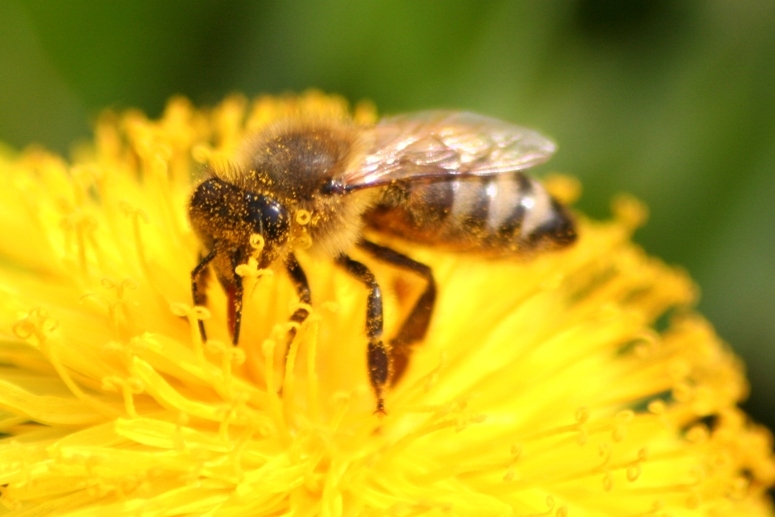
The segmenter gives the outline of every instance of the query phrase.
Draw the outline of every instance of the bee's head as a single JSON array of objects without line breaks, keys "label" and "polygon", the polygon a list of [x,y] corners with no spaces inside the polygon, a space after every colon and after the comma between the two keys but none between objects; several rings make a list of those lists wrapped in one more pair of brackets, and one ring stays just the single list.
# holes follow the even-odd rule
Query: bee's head
[{"label": "bee's head", "polygon": [[285,206],[276,200],[261,194],[256,194],[248,192],[245,196],[246,204],[246,211],[244,218],[247,227],[251,228],[251,235],[258,234],[264,239],[258,267],[266,267],[283,255],[286,246],[290,239],[291,225],[289,211]]},{"label": "bee's head", "polygon": [[352,193],[346,191],[344,179],[350,170],[357,167],[364,154],[364,144],[359,127],[348,121],[312,119],[301,117],[281,120],[263,129],[252,139],[245,142],[239,161],[240,172],[228,180],[244,189],[279,201],[290,214],[309,212],[309,220],[304,223],[304,229],[297,228],[295,214],[291,218],[291,234],[305,233],[312,241],[312,246],[328,255],[340,252],[356,239],[361,227],[360,219],[374,192]]},{"label": "bee's head", "polygon": [[246,260],[252,252],[251,235],[260,234],[264,242],[259,267],[266,267],[283,254],[290,237],[291,223],[288,209],[279,201],[267,195],[246,190],[214,176],[201,183],[194,191],[189,204],[189,216],[194,229],[206,248],[224,251],[240,260]]}]

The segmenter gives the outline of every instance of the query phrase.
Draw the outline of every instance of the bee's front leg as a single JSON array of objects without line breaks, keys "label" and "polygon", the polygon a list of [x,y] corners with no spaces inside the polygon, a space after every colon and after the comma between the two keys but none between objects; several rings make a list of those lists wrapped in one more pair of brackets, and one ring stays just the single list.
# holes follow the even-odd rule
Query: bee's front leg
[{"label": "bee's front leg", "polygon": [[230,271],[233,277],[227,281],[221,280],[227,294],[228,314],[227,312],[229,327],[232,334],[232,344],[238,347],[241,327],[243,304],[243,294],[244,290],[242,277],[236,273],[236,269],[243,261],[241,254],[238,252],[233,252],[229,258],[231,265]]},{"label": "bee's front leg", "polygon": [[[200,261],[191,272],[191,283],[192,299],[195,306],[204,306],[208,300],[204,291],[207,268],[216,255],[215,248],[203,257],[200,254]],[[202,343],[207,341],[206,333],[203,320],[199,319],[198,324],[199,330]]]},{"label": "bee's front leg", "polygon": [[369,340],[368,346],[367,359],[370,380],[377,399],[376,413],[384,415],[384,389],[390,376],[390,362],[388,350],[382,340],[383,326],[383,307],[381,290],[372,272],[363,264],[350,258],[346,255],[342,255],[337,258],[337,264],[341,265],[346,271],[366,285],[368,292],[366,319],[366,333]]}]

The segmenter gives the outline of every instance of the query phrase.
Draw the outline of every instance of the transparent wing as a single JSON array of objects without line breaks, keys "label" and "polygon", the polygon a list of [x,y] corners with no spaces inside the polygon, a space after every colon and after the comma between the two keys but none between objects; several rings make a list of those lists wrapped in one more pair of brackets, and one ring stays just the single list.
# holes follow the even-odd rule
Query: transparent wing
[{"label": "transparent wing", "polygon": [[385,118],[373,128],[374,143],[361,168],[348,174],[345,180],[347,187],[352,188],[383,185],[394,181],[428,179],[452,176],[483,176],[514,172],[530,168],[549,159],[557,148],[553,142],[535,131],[492,118],[466,112],[426,111]]}]

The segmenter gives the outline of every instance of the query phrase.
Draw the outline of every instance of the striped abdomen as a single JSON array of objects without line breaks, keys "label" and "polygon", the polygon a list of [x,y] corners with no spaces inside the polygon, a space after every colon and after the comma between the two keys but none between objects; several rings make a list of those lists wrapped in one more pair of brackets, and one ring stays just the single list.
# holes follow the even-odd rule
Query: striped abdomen
[{"label": "striped abdomen", "polygon": [[382,232],[420,243],[460,251],[505,252],[517,252],[566,246],[575,240],[576,234],[573,221],[567,210],[548,194],[541,184],[519,173],[427,182],[412,182],[400,183],[386,189],[380,202],[364,216],[367,226]]}]

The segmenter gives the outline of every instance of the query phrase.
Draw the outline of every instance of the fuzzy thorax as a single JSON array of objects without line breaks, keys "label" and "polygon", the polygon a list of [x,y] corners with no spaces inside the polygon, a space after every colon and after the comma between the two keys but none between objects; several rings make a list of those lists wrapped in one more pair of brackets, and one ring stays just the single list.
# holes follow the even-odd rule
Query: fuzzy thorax
[{"label": "fuzzy thorax", "polygon": [[223,179],[245,190],[263,194],[278,201],[292,214],[307,212],[310,218],[301,222],[294,216],[291,222],[292,247],[299,244],[299,236],[308,237],[311,242],[310,252],[333,257],[350,248],[359,238],[362,228],[361,215],[373,204],[375,193],[370,191],[349,193],[327,191],[326,186],[347,176],[349,172],[359,168],[368,145],[368,136],[351,121],[329,120],[312,117],[294,117],[277,121],[247,140],[239,154],[238,166],[221,175]]}]

